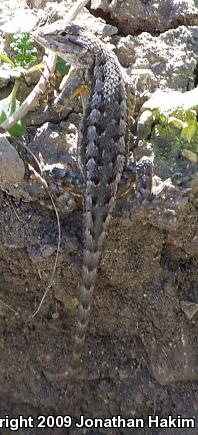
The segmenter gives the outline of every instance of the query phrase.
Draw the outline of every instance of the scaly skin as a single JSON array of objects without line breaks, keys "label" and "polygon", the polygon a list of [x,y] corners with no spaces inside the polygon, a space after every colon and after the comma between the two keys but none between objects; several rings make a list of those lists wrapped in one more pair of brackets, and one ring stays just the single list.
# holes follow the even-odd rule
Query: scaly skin
[{"label": "scaly skin", "polygon": [[90,94],[86,106],[79,135],[78,144],[81,168],[85,179],[84,228],[84,242],[82,276],[82,281],[80,289],[80,298],[77,329],[74,341],[74,347],[70,370],[62,375],[52,375],[52,379],[62,379],[68,375],[73,379],[79,374],[81,357],[88,324],[93,291],[102,248],[104,240],[115,204],[117,190],[126,160],[127,151],[126,147],[127,121],[127,101],[126,88],[127,84],[123,70],[115,54],[107,48],[105,44],[81,27],[70,23],[63,26],[63,21],[38,29],[32,36],[43,46],[55,52],[73,66],[84,70],[90,89]]}]

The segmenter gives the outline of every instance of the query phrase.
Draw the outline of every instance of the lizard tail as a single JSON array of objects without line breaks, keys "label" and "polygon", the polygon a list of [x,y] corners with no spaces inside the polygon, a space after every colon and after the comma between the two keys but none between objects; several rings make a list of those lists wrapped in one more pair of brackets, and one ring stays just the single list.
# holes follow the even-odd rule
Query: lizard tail
[{"label": "lizard tail", "polygon": [[[80,289],[80,300],[78,310],[78,320],[74,343],[71,365],[71,369],[70,376],[74,379],[78,376],[81,365],[81,358],[85,340],[86,333],[90,316],[90,310],[92,302],[92,298],[100,257],[102,246],[111,216],[111,210],[105,206],[99,210],[98,205],[92,207],[95,198],[91,195],[86,195],[86,200],[84,217],[85,233],[82,275],[82,283]],[[114,202],[111,196],[111,204]]]},{"label": "lizard tail", "polygon": [[[71,363],[71,376],[74,380],[79,374],[81,363],[81,357],[90,315],[90,311],[93,293],[102,247],[116,201],[116,194],[125,162],[126,157],[126,135],[127,107],[125,87],[121,79],[120,71],[118,65],[113,62],[110,55],[109,65],[106,58],[100,58],[94,70],[95,80],[94,88],[86,112],[81,130],[82,136],[81,147],[83,167],[85,172],[86,184],[84,215],[84,245],[83,258],[82,281],[80,292],[80,298],[77,329],[74,341],[74,348]],[[106,69],[114,74],[115,80],[109,80],[105,75]]]}]

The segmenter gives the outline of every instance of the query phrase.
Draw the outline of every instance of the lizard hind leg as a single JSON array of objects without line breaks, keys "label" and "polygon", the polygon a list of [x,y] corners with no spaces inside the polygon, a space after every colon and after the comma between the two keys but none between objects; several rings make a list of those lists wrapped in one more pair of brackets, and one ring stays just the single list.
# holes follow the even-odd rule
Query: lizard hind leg
[{"label": "lizard hind leg", "polygon": [[146,157],[148,156],[143,156],[139,161],[129,164],[124,168],[119,187],[117,195],[117,199],[120,199],[124,197],[134,188],[135,190],[136,196],[139,201],[142,202],[147,199],[151,198],[152,186],[153,164],[152,158]]}]

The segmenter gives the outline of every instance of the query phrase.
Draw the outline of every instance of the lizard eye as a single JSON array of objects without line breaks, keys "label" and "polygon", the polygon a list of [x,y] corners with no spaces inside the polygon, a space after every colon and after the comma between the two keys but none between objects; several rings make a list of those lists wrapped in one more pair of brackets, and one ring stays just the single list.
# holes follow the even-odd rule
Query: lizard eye
[{"label": "lizard eye", "polygon": [[67,32],[66,31],[62,31],[58,34],[61,36],[65,37],[67,34]]}]

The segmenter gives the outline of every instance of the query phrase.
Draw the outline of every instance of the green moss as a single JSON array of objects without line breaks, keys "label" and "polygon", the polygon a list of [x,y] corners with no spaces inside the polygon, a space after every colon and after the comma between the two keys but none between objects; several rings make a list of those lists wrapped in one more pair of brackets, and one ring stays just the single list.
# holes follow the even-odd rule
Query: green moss
[{"label": "green moss", "polygon": [[[158,108],[153,108],[150,112],[150,118],[148,115],[149,110],[146,107],[147,117],[149,120],[149,131],[150,139],[154,147],[155,153],[162,158],[168,160],[179,155],[184,149],[188,149],[194,153],[198,154],[198,126],[196,110],[192,109],[177,108],[171,111],[163,111]],[[147,137],[141,137],[146,140],[148,136],[148,126],[142,126],[145,118],[143,112],[140,118],[143,135],[146,131]]]}]

